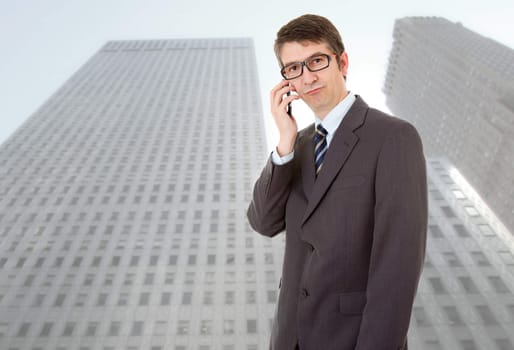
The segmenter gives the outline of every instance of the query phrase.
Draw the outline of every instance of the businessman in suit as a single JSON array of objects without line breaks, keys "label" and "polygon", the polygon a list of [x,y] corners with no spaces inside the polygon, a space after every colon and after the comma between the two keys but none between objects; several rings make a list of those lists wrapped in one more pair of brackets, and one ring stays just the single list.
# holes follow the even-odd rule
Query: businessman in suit
[{"label": "businessman in suit", "polygon": [[[348,59],[339,33],[332,23],[322,16],[305,15],[291,21],[279,30],[275,43],[275,51],[284,78],[270,93],[271,109],[279,134],[279,142],[255,184],[253,199],[248,209],[249,222],[256,232],[272,237],[285,230],[286,243],[279,297],[271,338],[271,350],[407,350],[407,334],[411,311],[425,254],[427,215],[427,195],[425,162],[419,136],[413,125],[369,107],[362,98],[346,90]],[[314,124],[298,132],[294,114],[288,116],[287,105],[297,99],[302,99],[314,112],[316,119]]]}]

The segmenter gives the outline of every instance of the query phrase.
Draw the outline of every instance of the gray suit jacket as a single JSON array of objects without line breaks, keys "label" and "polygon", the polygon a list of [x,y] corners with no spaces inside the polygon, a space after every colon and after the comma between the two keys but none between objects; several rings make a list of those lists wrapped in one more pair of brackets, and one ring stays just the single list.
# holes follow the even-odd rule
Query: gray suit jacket
[{"label": "gray suit jacket", "polygon": [[271,350],[293,350],[298,342],[301,350],[394,350],[407,348],[406,337],[414,298],[425,255],[427,216],[427,191],[425,162],[420,139],[414,127],[406,122],[370,108],[358,97],[335,133],[324,160],[323,168],[316,179],[314,167],[313,125],[299,132],[296,143],[294,160],[284,165],[274,165],[270,158],[255,185],[253,199],[248,210],[248,218],[252,227],[261,234],[271,237],[286,230],[286,244],[279,298],[271,338]]}]

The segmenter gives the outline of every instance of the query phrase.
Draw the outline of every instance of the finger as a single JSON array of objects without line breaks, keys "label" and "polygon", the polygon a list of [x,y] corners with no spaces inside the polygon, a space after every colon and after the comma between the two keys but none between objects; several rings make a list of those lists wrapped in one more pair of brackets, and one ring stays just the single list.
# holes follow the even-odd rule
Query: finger
[{"label": "finger", "polygon": [[273,92],[270,103],[273,109],[274,108],[279,108],[285,104],[289,103],[294,100],[298,98],[298,96],[293,94],[289,96],[287,96],[287,92],[293,91],[291,87],[287,85]]},{"label": "finger", "polygon": [[293,90],[292,88],[286,80],[284,80],[277,84],[271,91],[270,96],[272,100],[279,96],[279,97],[286,94],[288,92]]},{"label": "finger", "polygon": [[287,105],[292,102],[299,99],[299,96],[294,94],[289,95],[291,96],[287,96],[283,97],[281,102],[279,106],[287,109]]}]

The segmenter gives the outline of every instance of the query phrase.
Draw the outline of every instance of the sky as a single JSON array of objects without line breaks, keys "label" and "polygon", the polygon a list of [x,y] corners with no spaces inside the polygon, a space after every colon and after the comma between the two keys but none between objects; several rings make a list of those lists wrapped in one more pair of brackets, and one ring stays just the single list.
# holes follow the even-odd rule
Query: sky
[{"label": "sky", "polygon": [[[0,145],[32,114],[75,72],[109,40],[196,38],[237,37],[253,37],[255,45],[264,118],[271,145],[276,138],[269,109],[269,92],[281,79],[272,47],[276,32],[286,22],[305,13],[320,14],[330,19],[340,31],[349,57],[348,89],[362,96],[367,103],[380,109],[387,110],[384,97],[381,91],[392,41],[392,32],[395,19],[407,16],[441,16],[455,22],[460,22],[467,28],[514,48],[514,0],[477,1],[473,0],[439,0],[425,1],[409,0],[371,1],[366,0],[354,1],[285,1],[267,0],[253,1],[231,0],[181,0],[22,0],[16,1],[0,0]],[[312,122],[312,115],[305,106],[295,101],[295,112],[300,128]]]}]

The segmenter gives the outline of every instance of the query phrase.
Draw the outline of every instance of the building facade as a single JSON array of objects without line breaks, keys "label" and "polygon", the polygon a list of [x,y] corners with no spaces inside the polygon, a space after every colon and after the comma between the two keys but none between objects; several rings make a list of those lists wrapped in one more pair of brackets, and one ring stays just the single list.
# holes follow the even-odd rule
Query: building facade
[{"label": "building facade", "polygon": [[490,39],[473,32],[459,23],[453,23],[443,18],[429,17],[407,17],[396,21],[384,90],[388,107],[393,113],[414,123],[421,134],[427,154],[434,157],[445,156],[457,167],[491,207],[512,233],[514,230],[514,77],[514,50]]},{"label": "building facade", "polygon": [[514,237],[500,221],[456,168],[446,158],[429,158],[427,162],[429,197],[429,221],[426,259],[414,305],[409,332],[409,348],[423,350],[514,350],[514,266]]},{"label": "building facade", "polygon": [[0,348],[12,350],[258,350],[267,348],[271,320],[277,294],[283,242],[260,237],[250,230],[245,215],[253,183],[265,161],[266,146],[254,50],[252,39],[117,41],[107,43],[25,122],[0,148]]}]

